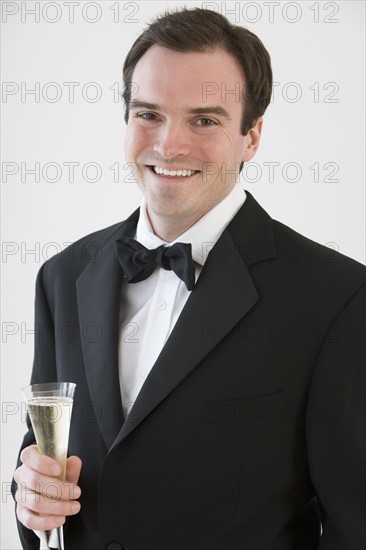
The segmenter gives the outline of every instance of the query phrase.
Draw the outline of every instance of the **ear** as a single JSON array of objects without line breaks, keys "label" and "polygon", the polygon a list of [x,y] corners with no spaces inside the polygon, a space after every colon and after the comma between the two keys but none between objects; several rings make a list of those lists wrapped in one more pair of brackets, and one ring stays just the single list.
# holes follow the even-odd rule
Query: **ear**
[{"label": "ear", "polygon": [[263,116],[257,119],[255,124],[248,132],[244,137],[242,161],[248,162],[252,159],[256,152],[259,146],[262,128],[263,122]]}]

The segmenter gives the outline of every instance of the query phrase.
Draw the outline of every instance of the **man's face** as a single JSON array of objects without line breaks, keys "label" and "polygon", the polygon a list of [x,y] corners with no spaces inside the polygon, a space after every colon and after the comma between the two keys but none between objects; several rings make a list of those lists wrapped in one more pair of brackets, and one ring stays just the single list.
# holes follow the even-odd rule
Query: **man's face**
[{"label": "man's face", "polygon": [[[135,67],[132,80],[137,91],[131,98],[130,111],[126,134],[125,146],[126,160],[135,163],[139,187],[146,198],[148,213],[153,224],[154,219],[180,219],[195,222],[218,203],[230,192],[238,178],[240,162],[249,160],[254,154],[259,142],[261,121],[245,136],[241,135],[240,130],[243,111],[242,98],[244,79],[235,59],[221,48],[211,53],[177,52],[154,45],[144,54]],[[158,173],[167,169],[168,173]]]}]

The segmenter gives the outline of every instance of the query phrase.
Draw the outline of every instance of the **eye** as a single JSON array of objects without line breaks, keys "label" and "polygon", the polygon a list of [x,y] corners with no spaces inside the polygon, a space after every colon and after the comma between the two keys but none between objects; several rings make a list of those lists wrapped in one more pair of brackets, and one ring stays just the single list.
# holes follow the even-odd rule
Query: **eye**
[{"label": "eye", "polygon": [[156,120],[156,118],[157,118],[155,114],[151,112],[144,112],[142,113],[138,113],[136,114],[136,118],[149,121],[150,120]]},{"label": "eye", "polygon": [[207,127],[208,126],[214,126],[218,124],[217,122],[211,119],[207,118],[201,118],[197,120],[198,125],[203,127],[203,126]]}]

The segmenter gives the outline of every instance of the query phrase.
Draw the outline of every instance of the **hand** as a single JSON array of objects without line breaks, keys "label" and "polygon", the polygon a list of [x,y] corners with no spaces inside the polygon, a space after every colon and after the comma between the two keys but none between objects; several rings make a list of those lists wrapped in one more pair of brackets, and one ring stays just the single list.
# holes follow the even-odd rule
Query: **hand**
[{"label": "hand", "polygon": [[15,471],[14,478],[18,486],[15,496],[17,507],[16,513],[19,520],[25,527],[34,530],[51,530],[62,525],[66,521],[66,516],[78,514],[81,505],[76,499],[81,495],[81,489],[77,485],[82,464],[80,458],[76,456],[69,457],[67,460],[65,482],[57,478],[61,475],[61,467],[55,460],[40,453],[35,445],[24,448],[19,457],[23,464]]}]

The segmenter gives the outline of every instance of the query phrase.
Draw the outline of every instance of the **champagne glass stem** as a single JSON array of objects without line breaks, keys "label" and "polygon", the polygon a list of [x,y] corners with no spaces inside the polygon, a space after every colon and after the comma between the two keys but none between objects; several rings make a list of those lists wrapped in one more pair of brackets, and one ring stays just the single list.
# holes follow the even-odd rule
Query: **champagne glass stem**
[{"label": "champagne glass stem", "polygon": [[[61,526],[57,527],[57,540],[58,550],[65,550],[64,547],[63,526],[62,524]],[[61,481],[65,482],[66,476],[66,457],[65,455],[65,460],[62,465],[62,473],[60,477]]]},{"label": "champagne glass stem", "polygon": [[57,540],[58,550],[64,550],[63,535],[63,526],[59,526],[61,527],[57,527]]}]

